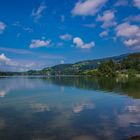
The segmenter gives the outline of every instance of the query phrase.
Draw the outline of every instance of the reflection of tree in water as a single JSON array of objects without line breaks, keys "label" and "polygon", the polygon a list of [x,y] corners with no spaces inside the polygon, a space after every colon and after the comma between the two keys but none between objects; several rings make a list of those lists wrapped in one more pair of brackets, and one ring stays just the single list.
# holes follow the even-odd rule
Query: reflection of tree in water
[{"label": "reflection of tree in water", "polygon": [[5,125],[5,122],[3,118],[0,118],[0,130],[4,129]]},{"label": "reflection of tree in water", "polygon": [[121,80],[123,79],[118,80],[111,78],[113,79],[97,78],[99,79],[95,78],[84,77],[80,77],[76,76],[78,77],[51,77],[49,80],[58,85],[68,86],[80,88],[91,90],[101,90],[109,92],[115,92],[119,94],[124,94],[134,98],[140,98],[140,79],[131,79]]},{"label": "reflection of tree in water", "polygon": [[135,136],[128,139],[124,139],[127,140],[140,140],[140,136]]},{"label": "reflection of tree in water", "polygon": [[[107,100],[111,96],[106,96],[103,101],[101,97],[97,102],[95,98],[95,103],[87,99],[92,96],[87,96],[87,94],[82,94],[81,90],[75,90],[75,93],[79,92],[80,94],[72,95],[71,99],[68,95],[70,94],[62,94],[61,98],[57,98],[55,101],[56,108],[51,108],[50,104],[54,103],[47,103],[49,96],[42,96],[45,101],[43,103],[38,101],[39,97],[41,96],[40,91],[36,99],[32,97],[30,98],[16,97],[24,102],[25,100],[24,105],[31,100],[37,102],[31,102],[30,109],[24,108],[18,109],[16,103],[15,109],[10,105],[5,106],[1,106],[0,113],[0,130],[0,139],[5,140],[11,139],[18,140],[82,140],[100,140],[104,139],[111,140],[121,140],[116,138],[118,135],[120,139],[125,134],[131,134],[125,131],[133,129],[132,132],[138,131],[139,126],[140,115],[140,111],[139,104],[123,104],[120,100],[121,107],[117,104],[113,104],[109,102],[111,100]],[[17,86],[20,90],[25,88],[30,89],[31,88],[35,89],[35,93],[43,87],[47,87],[47,84],[51,82],[62,87],[62,92],[65,86],[91,90],[115,91],[117,93],[121,93],[136,98],[140,97],[139,93],[140,89],[140,81],[136,79],[124,81],[113,79],[97,79],[85,77],[53,77],[49,78],[43,78],[38,81],[28,78],[30,86],[28,88],[28,84],[21,83],[21,86]],[[68,97],[68,100],[63,104],[59,104],[63,102],[58,100],[65,97]],[[116,101],[116,97],[113,96],[112,101]],[[70,104],[64,104],[68,101],[70,101]],[[51,94],[51,98],[52,97],[57,94]],[[45,93],[48,89],[45,88]],[[76,95],[79,97],[76,99]],[[133,138],[132,140],[138,140]],[[54,88],[55,86],[50,87]],[[68,89],[71,91],[71,88]],[[60,96],[60,94],[57,96],[56,97]],[[57,99],[58,105],[56,102]],[[30,85],[33,84],[33,86]]]}]

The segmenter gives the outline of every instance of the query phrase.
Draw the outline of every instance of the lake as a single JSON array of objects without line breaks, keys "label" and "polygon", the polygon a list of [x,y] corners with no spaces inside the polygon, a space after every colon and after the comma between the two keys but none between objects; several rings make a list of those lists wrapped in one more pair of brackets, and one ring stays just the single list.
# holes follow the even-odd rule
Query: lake
[{"label": "lake", "polygon": [[123,79],[97,79],[85,77],[66,77],[61,77],[1,77],[0,80],[0,140],[122,140],[126,139],[131,136],[140,135],[140,79],[133,79],[129,80]]}]

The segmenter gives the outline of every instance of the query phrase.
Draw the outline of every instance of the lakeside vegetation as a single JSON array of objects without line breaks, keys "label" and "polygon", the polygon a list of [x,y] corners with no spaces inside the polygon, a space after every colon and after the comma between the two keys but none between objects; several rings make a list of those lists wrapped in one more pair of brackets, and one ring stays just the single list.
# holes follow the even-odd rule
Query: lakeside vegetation
[{"label": "lakeside vegetation", "polygon": [[113,77],[119,76],[120,77],[132,77],[139,76],[140,72],[140,54],[131,54],[133,55],[129,55],[128,57],[118,61],[109,60],[101,63],[97,69],[89,70],[83,72],[83,74],[88,75],[98,76]]},{"label": "lakeside vegetation", "polygon": [[132,77],[140,77],[140,53],[135,53],[131,54],[128,54],[115,57],[101,59],[93,60],[83,61],[73,64],[62,64],[40,70],[32,70],[25,72],[0,72],[0,75],[2,76],[25,75],[55,75],[53,76],[62,75],[84,75],[88,76],[107,77],[118,77],[122,78],[127,77],[125,78]]}]

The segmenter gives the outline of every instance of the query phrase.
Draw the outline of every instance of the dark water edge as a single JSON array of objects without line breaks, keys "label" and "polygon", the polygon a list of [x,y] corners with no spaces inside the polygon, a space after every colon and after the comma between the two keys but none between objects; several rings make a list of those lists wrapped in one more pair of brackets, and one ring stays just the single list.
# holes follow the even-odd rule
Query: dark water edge
[{"label": "dark water edge", "polygon": [[[75,77],[71,76],[67,77],[66,76],[48,77],[10,77],[0,78],[0,139],[5,140],[56,140],[100,140],[104,139],[111,140],[124,140],[136,135],[140,135],[140,79],[106,79],[102,78],[100,79],[88,77]],[[140,137],[134,137],[132,140]]]}]

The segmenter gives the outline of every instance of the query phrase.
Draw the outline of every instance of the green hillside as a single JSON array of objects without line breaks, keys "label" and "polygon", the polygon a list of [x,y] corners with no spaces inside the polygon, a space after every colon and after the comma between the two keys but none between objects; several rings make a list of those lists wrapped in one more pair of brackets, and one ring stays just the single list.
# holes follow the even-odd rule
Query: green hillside
[{"label": "green hillside", "polygon": [[133,76],[137,74],[138,76],[140,73],[140,53],[135,53],[131,54],[126,54],[118,56],[106,58],[98,59],[94,60],[90,60],[82,61],[72,64],[62,64],[51,67],[45,68],[41,70],[32,70],[25,72],[20,73],[14,72],[0,72],[0,75],[83,75],[102,76],[115,76],[119,74],[120,75],[129,75]]},{"label": "green hillside", "polygon": [[[40,71],[36,71],[37,73],[51,75],[82,75],[89,74],[87,75],[98,74],[95,72],[99,69],[102,73],[103,71],[103,69],[106,68],[106,64],[107,66],[111,66],[111,68],[112,70],[114,66],[115,67],[113,71],[119,71],[134,70],[139,71],[140,61],[140,53],[135,53],[133,54],[127,54],[119,56],[112,57],[100,59],[92,60],[83,61],[72,64],[62,64],[47,68],[44,68],[44,69]],[[105,71],[111,73],[111,69],[110,71]],[[101,67],[102,65],[102,69]]]}]

